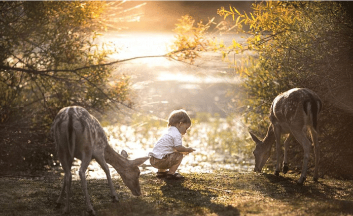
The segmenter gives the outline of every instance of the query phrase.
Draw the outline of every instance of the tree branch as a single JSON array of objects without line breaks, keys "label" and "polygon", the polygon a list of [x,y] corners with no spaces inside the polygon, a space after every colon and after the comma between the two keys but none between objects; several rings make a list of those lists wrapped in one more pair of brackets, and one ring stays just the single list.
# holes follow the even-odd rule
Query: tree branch
[{"label": "tree branch", "polygon": [[168,57],[169,52],[168,54],[152,56],[142,56],[136,57],[120,60],[113,61],[108,63],[93,65],[86,66],[73,69],[58,69],[38,70],[34,70],[21,68],[15,67],[11,67],[2,65],[0,66],[0,70],[9,70],[22,72],[34,74],[38,75],[51,76],[46,73],[55,72],[76,72],[81,70],[107,66],[113,65],[119,63],[137,59],[146,58],[153,58],[164,57]]}]

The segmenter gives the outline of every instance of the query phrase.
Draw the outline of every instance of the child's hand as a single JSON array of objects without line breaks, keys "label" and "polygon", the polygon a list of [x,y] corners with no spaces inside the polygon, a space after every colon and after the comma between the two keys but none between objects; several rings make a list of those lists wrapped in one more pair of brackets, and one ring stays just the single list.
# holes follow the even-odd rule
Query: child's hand
[{"label": "child's hand", "polygon": [[192,148],[187,148],[183,146],[178,146],[173,148],[175,151],[183,153],[185,155],[186,155],[196,150]]},{"label": "child's hand", "polygon": [[193,152],[194,151],[196,150],[192,148],[185,148],[185,150],[181,152],[183,155],[187,155]]},{"label": "child's hand", "polygon": [[188,148],[190,153],[196,151],[196,150],[192,148]]}]

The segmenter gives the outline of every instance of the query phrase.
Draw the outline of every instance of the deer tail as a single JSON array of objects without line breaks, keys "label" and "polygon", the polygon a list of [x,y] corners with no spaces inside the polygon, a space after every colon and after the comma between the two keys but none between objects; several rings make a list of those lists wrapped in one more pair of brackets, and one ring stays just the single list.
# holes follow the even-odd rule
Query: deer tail
[{"label": "deer tail", "polygon": [[75,144],[74,130],[73,123],[73,112],[72,108],[69,108],[68,115],[68,151],[71,159],[73,159],[74,158]]},{"label": "deer tail", "polygon": [[318,114],[320,112],[321,108],[321,101],[320,99],[316,99],[311,95],[310,94],[310,99],[306,100],[303,104],[305,113],[308,115],[310,111],[312,116],[313,127],[316,131],[317,130]]}]

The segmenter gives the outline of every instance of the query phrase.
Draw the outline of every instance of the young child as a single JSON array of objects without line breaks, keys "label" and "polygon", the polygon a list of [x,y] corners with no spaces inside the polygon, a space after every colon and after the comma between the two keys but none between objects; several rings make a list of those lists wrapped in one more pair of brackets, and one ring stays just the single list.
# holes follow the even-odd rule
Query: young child
[{"label": "young child", "polygon": [[158,140],[154,147],[152,152],[149,153],[150,158],[150,162],[152,166],[158,169],[157,178],[164,178],[177,180],[179,179],[183,179],[184,177],[178,173],[176,171],[181,163],[183,158],[183,154],[188,154],[196,150],[192,148],[187,148],[182,145],[182,134],[183,136],[191,125],[191,120],[186,111],[182,110],[174,110],[170,115],[168,121],[168,129],[164,135]]}]

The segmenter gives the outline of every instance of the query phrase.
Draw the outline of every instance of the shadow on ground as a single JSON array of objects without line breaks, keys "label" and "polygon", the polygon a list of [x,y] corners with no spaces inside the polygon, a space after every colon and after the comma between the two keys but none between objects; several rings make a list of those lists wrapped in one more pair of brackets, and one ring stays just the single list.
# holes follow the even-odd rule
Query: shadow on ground
[{"label": "shadow on ground", "polygon": [[[233,215],[325,215],[353,215],[353,180],[321,179],[317,183],[309,179],[302,187],[296,184],[298,174],[288,174],[277,177],[271,174],[242,173],[221,171],[217,173],[202,173],[186,174],[186,181],[169,181],[157,179],[154,175],[141,175],[140,180],[143,195],[139,197],[133,196],[130,191],[123,183],[120,178],[113,179],[113,183],[120,199],[119,203],[113,203],[110,197],[110,191],[106,179],[88,179],[88,190],[92,203],[97,215],[122,215],[126,216],[141,215],[148,216],[157,215],[218,215],[222,216]],[[55,202],[59,195],[63,177],[26,178],[0,177],[0,216],[5,215],[61,215],[61,209],[55,209]],[[71,210],[70,215],[86,215],[86,208],[81,187],[81,182],[74,180],[72,184],[72,193],[70,202]]]},{"label": "shadow on ground", "polygon": [[[318,214],[323,214],[327,215],[335,213],[348,214],[350,215],[353,214],[353,201],[344,199],[348,196],[353,197],[353,193],[352,190],[347,191],[345,183],[338,180],[328,181],[321,179],[317,182],[313,181],[312,177],[308,177],[304,184],[305,185],[298,185],[297,180],[299,179],[299,175],[293,178],[293,176],[287,177],[284,175],[276,176],[272,174],[262,174],[271,184],[269,188],[263,187],[261,192],[266,194],[272,198],[277,199],[282,201],[286,201],[295,205],[296,200],[292,198],[295,197],[302,202],[306,200],[311,202],[312,208]],[[314,200],[317,202],[314,203],[310,200]]]},{"label": "shadow on ground", "polygon": [[[175,202],[183,202],[188,207],[195,210],[195,214],[196,213],[202,214],[204,208],[208,209],[210,212],[220,216],[235,215],[240,215],[239,211],[234,207],[230,205],[224,206],[226,205],[218,204],[211,200],[218,197],[218,195],[206,189],[206,187],[200,188],[195,183],[195,189],[191,189],[184,186],[183,181],[177,180],[166,180],[166,184],[161,187],[161,191],[165,197],[168,197]],[[193,185],[189,183],[188,186]]]}]

